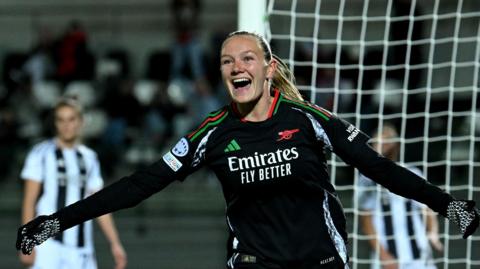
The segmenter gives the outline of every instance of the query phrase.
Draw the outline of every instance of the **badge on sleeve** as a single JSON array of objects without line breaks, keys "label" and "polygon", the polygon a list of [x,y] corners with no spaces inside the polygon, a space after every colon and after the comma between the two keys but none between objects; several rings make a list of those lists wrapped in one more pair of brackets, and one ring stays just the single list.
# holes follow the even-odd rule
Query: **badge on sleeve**
[{"label": "badge on sleeve", "polygon": [[189,148],[188,141],[184,138],[183,138],[179,140],[172,150],[172,153],[177,156],[180,157],[184,157],[188,152]]},{"label": "badge on sleeve", "polygon": [[169,152],[163,156],[163,158],[164,162],[175,172],[176,172],[181,168],[182,164],[174,155]]}]

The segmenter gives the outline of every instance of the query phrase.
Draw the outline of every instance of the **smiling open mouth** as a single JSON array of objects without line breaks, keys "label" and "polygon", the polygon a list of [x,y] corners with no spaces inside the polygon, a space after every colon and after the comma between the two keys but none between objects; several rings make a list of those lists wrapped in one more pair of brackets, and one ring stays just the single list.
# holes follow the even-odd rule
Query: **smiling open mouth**
[{"label": "smiling open mouth", "polygon": [[240,79],[236,79],[232,80],[232,82],[233,86],[237,89],[245,87],[251,84],[251,80],[246,78],[238,78]]}]

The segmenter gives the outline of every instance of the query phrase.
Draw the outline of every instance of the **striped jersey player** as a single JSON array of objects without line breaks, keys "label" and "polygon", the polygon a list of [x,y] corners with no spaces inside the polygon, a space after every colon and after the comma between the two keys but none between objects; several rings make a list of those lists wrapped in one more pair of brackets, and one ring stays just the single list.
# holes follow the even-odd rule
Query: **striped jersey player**
[{"label": "striped jersey player", "polygon": [[[376,185],[373,181],[361,173],[356,190],[358,194],[359,208],[363,211],[360,215],[360,222],[371,249],[372,269],[381,268],[382,265],[393,268],[406,269],[435,269],[433,258],[432,247],[440,253],[443,249],[443,245],[439,240],[437,216],[424,205],[415,201],[404,198]],[[392,123],[386,122],[381,128],[373,133],[372,146],[375,150],[393,161],[398,161],[400,153],[400,146],[397,129]],[[421,171],[415,167],[406,167],[418,176],[422,175]]]},{"label": "striped jersey player", "polygon": [[[103,181],[100,171],[100,166],[95,152],[78,141],[83,120],[81,107],[75,100],[61,99],[53,109],[56,133],[55,137],[46,140],[35,145],[27,155],[20,177],[24,180],[24,195],[22,207],[22,222],[26,223],[36,216],[41,215],[51,214],[100,190],[103,186]],[[31,265],[33,269],[93,269],[97,268],[94,250],[92,221],[87,221],[58,234],[36,249],[35,255],[30,256],[20,255],[21,262],[27,266]],[[99,225],[109,241],[114,259],[118,269],[124,268],[126,261],[126,255],[120,242],[111,216],[107,214],[98,218]]]},{"label": "striped jersey player", "polygon": [[[55,139],[49,139],[34,146],[27,156],[21,175],[22,180],[34,181],[41,184],[41,195],[39,195],[35,208],[36,214],[41,215],[50,214],[91,194],[99,190],[103,187],[103,180],[100,174],[98,161],[95,153],[84,145],[80,145],[74,148],[62,148],[58,147]],[[67,246],[73,249],[77,249],[86,257],[94,256],[94,251],[92,229],[92,222],[88,221],[59,234],[59,235],[46,244],[58,244]],[[42,254],[42,250],[40,250],[39,259],[45,259],[53,253]]]},{"label": "striped jersey player", "polygon": [[[430,213],[426,206],[415,201],[407,199],[383,189],[378,190],[373,181],[363,175],[360,175],[359,182],[359,187],[363,189],[359,198],[360,203],[359,208],[370,213],[367,217],[371,217],[372,226],[374,227],[378,241],[379,246],[372,246],[372,250],[379,248],[383,248],[390,253],[395,260],[397,265],[402,269],[412,268],[419,269],[421,268],[436,269],[433,260],[433,255],[427,235],[428,230],[426,226],[426,219],[435,217],[426,215]],[[388,261],[382,263],[382,258],[378,259],[374,250],[370,258],[373,260],[371,268],[374,269],[381,268],[380,264],[388,264]],[[421,175],[421,171],[417,168],[411,166],[409,169],[416,174]]]}]

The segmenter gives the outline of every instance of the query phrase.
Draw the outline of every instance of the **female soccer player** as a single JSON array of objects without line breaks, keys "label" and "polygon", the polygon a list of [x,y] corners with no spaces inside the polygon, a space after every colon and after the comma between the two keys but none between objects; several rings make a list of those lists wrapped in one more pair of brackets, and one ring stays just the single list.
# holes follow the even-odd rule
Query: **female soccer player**
[{"label": "female soccer player", "polygon": [[[436,269],[433,258],[432,247],[439,252],[443,251],[443,246],[439,239],[438,230],[438,223],[436,215],[424,205],[397,195],[383,189],[377,190],[373,181],[361,174],[359,178],[356,190],[358,192],[359,208],[364,211],[360,218],[360,222],[364,232],[369,237],[368,242],[371,248],[371,256],[373,260],[370,269]],[[397,162],[399,157],[400,143],[392,140],[398,138],[398,132],[393,124],[386,123],[380,131],[374,131],[372,147],[385,157]],[[421,176],[421,171],[415,167],[406,167],[416,174]]]},{"label": "female soccer player", "polygon": [[174,180],[182,180],[205,164],[213,170],[221,183],[227,206],[226,215],[232,239],[229,248],[231,255],[227,263],[228,268],[274,269],[281,268],[311,269],[322,268],[348,268],[346,220],[340,203],[328,175],[324,150],[331,150],[348,163],[355,166],[364,174],[396,193],[420,201],[458,224],[465,238],[477,229],[479,220],[473,201],[457,200],[406,169],[379,155],[366,143],[369,138],[355,127],[323,109],[303,100],[293,83],[291,73],[283,62],[272,54],[268,43],[260,36],[253,33],[240,31],[229,34],[221,46],[221,73],[232,103],[212,113],[194,131],[185,136],[157,162],[145,169],[126,177],[88,198],[48,216],[42,216],[18,229],[17,248],[29,254],[34,246],[70,227],[97,216],[120,209],[134,206],[151,195],[163,189]]},{"label": "female soccer player", "polygon": [[[100,172],[100,167],[95,153],[87,147],[79,143],[79,137],[82,127],[82,109],[76,101],[71,99],[60,100],[54,109],[56,136],[52,138],[35,145],[28,155],[21,173],[21,177],[25,182],[25,187],[22,209],[22,223],[26,223],[34,218],[35,214],[40,215],[50,214],[66,206],[84,198],[101,189],[103,182]],[[88,221],[63,232],[36,248],[35,255],[28,256],[20,254],[20,259],[23,264],[36,269],[60,269],[64,268],[75,269],[97,269],[93,243],[92,224]],[[107,214],[97,218],[98,222],[110,245],[117,269],[123,269],[126,264],[126,254],[121,244],[111,216]]]}]

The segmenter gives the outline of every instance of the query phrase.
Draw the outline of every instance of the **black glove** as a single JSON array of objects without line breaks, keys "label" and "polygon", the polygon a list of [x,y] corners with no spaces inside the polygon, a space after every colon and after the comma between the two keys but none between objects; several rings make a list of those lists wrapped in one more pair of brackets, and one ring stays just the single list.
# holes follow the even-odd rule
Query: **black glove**
[{"label": "black glove", "polygon": [[26,224],[20,227],[17,234],[16,246],[17,250],[21,250],[23,254],[31,254],[34,247],[44,242],[49,238],[54,236],[60,232],[60,224],[59,220],[51,216],[39,216]]},{"label": "black glove", "polygon": [[464,239],[473,234],[478,227],[480,222],[479,217],[479,212],[477,208],[475,208],[475,202],[471,200],[453,200],[448,204],[447,211],[447,218],[454,223],[459,227]]}]

